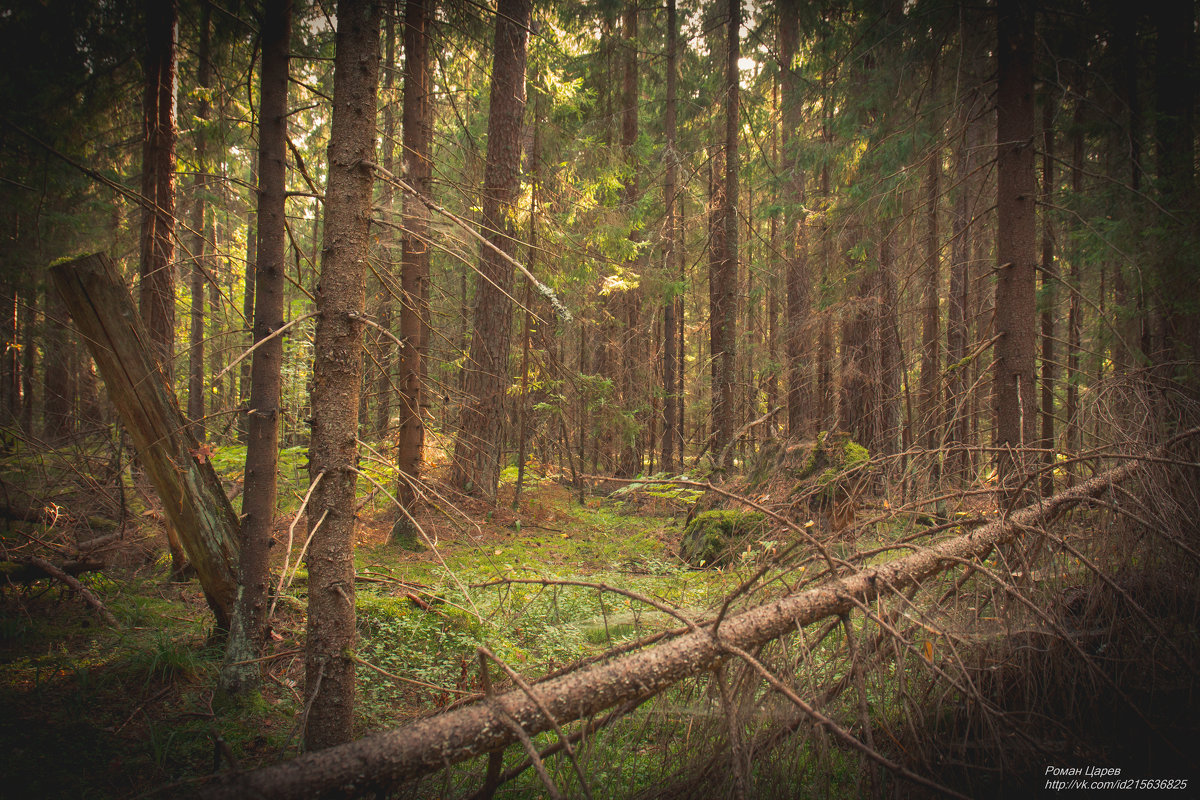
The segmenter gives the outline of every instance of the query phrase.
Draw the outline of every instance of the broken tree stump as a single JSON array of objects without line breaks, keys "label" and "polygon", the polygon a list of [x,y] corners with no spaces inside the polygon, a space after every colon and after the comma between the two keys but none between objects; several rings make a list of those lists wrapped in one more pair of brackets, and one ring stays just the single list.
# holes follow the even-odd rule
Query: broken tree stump
[{"label": "broken tree stump", "polygon": [[227,632],[236,596],[236,573],[239,554],[239,521],[206,454],[188,428],[188,421],[181,412],[175,394],[147,347],[148,336],[130,294],[111,259],[101,252],[51,266],[51,277],[95,361],[116,410],[134,442],[146,474],[151,481],[197,575],[219,629]]}]

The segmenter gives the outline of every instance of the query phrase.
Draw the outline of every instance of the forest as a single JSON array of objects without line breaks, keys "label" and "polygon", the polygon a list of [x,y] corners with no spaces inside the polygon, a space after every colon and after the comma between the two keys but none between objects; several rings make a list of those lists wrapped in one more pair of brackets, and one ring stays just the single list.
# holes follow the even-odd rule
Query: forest
[{"label": "forest", "polygon": [[0,797],[796,798],[1093,796],[1116,789],[1194,795],[1200,775],[1200,206],[1196,192],[1197,6],[1189,0],[0,0],[0,743],[5,755]]}]

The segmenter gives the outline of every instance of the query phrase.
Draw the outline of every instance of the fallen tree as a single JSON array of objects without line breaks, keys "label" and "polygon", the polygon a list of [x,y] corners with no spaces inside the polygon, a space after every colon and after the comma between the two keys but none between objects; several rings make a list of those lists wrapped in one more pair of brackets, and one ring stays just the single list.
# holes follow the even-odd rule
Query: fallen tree
[{"label": "fallen tree", "polygon": [[147,349],[149,339],[129,293],[110,258],[100,253],[57,264],[50,269],[53,281],[95,361],[110,398],[134,442],[143,468],[155,487],[170,525],[176,530],[188,558],[196,571],[219,630],[228,630],[236,592],[236,568],[239,552],[239,521],[206,454],[190,431],[173,391]]},{"label": "fallen tree", "polygon": [[[660,693],[682,679],[714,668],[721,660],[748,651],[806,625],[875,601],[881,594],[899,592],[951,568],[985,558],[996,546],[1017,540],[1025,530],[1045,525],[1076,503],[1100,495],[1138,470],[1140,462],[1136,458],[1074,487],[976,529],[933,546],[905,545],[917,550],[914,554],[833,580],[825,585],[775,600],[724,620],[717,629],[691,626],[691,632],[654,647],[556,677],[336,747],[304,754],[293,760],[252,771],[219,775],[202,788],[204,798],[277,798],[357,796],[391,788],[469,758],[502,749],[533,734],[627,703],[636,703]],[[1198,433],[1192,430],[1172,441]]]},{"label": "fallen tree", "polygon": [[61,573],[75,578],[84,573],[100,571],[105,567],[105,563],[97,559],[82,556],[59,564],[52,564],[53,570],[44,569],[42,564],[49,563],[39,558],[21,558],[11,561],[0,562],[0,579],[5,583],[22,584],[26,585],[49,578],[57,579]]}]

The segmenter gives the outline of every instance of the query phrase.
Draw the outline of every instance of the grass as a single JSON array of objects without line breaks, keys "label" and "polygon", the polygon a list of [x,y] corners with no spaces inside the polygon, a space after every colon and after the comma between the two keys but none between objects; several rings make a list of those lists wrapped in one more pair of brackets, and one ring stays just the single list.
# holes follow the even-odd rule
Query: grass
[{"label": "grass", "polygon": [[[696,618],[708,615],[784,539],[755,541],[732,564],[719,570],[691,570],[676,554],[683,527],[682,503],[659,485],[647,482],[646,491],[587,498],[583,506],[562,487],[531,473],[518,510],[511,510],[512,484],[502,486],[501,502],[470,525],[462,517],[428,512],[420,520],[439,550],[409,553],[384,542],[393,515],[368,482],[359,481],[363,523],[356,553],[358,656],[370,665],[358,668],[358,734],[391,727],[480,689],[479,647],[485,646],[528,680],[635,638],[678,626],[678,620],[631,598],[589,586],[512,583],[510,579],[599,583],[659,599]],[[308,572],[302,567],[276,614],[261,692],[235,702],[216,691],[221,652],[209,640],[211,620],[197,586],[168,584],[169,560],[163,556],[143,566],[82,577],[122,624],[118,630],[103,627],[78,599],[56,587],[40,585],[25,593],[7,592],[0,600],[0,700],[7,712],[0,723],[0,745],[17,755],[5,789],[19,796],[124,797],[228,768],[230,757],[246,767],[294,755],[300,743],[296,720],[302,707],[304,608]],[[690,754],[688,742],[710,743],[724,735],[706,681],[695,679],[680,683],[579,748],[594,798],[621,797],[664,780]],[[280,521],[275,534],[281,543],[307,482],[302,450],[288,449],[281,456]],[[815,795],[854,796],[856,771],[848,760],[843,774],[830,768],[841,756],[822,753],[824,767]],[[840,629],[807,655],[813,664],[844,664],[844,637]],[[237,478],[242,448],[218,447],[212,460],[227,479]],[[508,787],[510,797],[540,797],[545,791],[531,770]],[[575,786],[569,761],[552,758],[547,765],[564,792]],[[467,763],[449,772],[451,782],[477,783],[480,763]],[[798,766],[816,760],[809,741],[793,756]],[[385,487],[394,481],[385,467],[369,467]],[[823,569],[820,561],[790,576],[791,582]],[[506,767],[525,759],[519,748],[509,749]],[[880,543],[897,535],[890,528],[872,534]],[[303,538],[296,538],[290,563],[295,564]],[[850,545],[836,544],[837,556],[850,556]],[[856,712],[848,706],[838,711],[852,720]],[[548,746],[553,736],[542,734],[535,741]],[[282,547],[277,547],[275,569],[282,565]],[[864,538],[857,545],[866,550],[876,543]],[[761,593],[741,602],[761,602]]]},{"label": "grass", "polygon": [[[519,511],[510,511],[504,502],[477,528],[431,513],[421,521],[438,541],[438,554],[404,552],[382,542],[391,518],[383,501],[370,502],[372,484],[359,482],[365,522],[354,562],[362,580],[357,585],[358,655],[378,669],[409,680],[395,680],[365,666],[358,670],[360,733],[387,727],[479,688],[478,647],[485,646],[529,679],[615,644],[678,624],[670,617],[625,598],[586,587],[496,583],[510,578],[591,581],[652,595],[700,614],[737,581],[737,573],[693,572],[674,555],[682,523],[665,503],[652,514],[624,499],[590,498],[582,507],[559,486],[529,474]],[[0,598],[0,697],[6,711],[0,724],[0,743],[13,757],[3,793],[18,796],[124,797],[228,767],[225,747],[240,764],[268,763],[297,751],[296,721],[302,689],[303,606],[308,574],[301,567],[290,590],[296,601],[279,603],[269,654],[284,654],[266,663],[269,676],[258,695],[234,703],[222,698],[216,687],[221,651],[210,643],[211,620],[196,584],[169,584],[166,555],[142,565],[85,575],[81,578],[119,620],[120,629],[106,628],[78,598],[56,586],[38,584],[27,591],[8,590]],[[658,745],[651,731],[645,741],[613,740],[623,754],[591,752],[603,775],[644,771]],[[281,452],[279,505],[284,533],[307,482],[303,451],[295,448]],[[225,479],[237,479],[244,451],[239,447],[218,447],[212,461]],[[383,486],[395,481],[385,467],[367,466]],[[407,595],[413,585],[424,587],[415,602]]]}]

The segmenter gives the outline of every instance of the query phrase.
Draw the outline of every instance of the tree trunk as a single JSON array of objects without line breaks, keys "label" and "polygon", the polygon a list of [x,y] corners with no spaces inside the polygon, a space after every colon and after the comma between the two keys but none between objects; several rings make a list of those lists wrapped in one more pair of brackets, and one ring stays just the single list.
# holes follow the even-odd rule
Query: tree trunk
[{"label": "tree trunk", "polygon": [[159,496],[169,525],[174,528],[196,572],[219,630],[228,630],[236,592],[235,570],[238,559],[238,520],[205,451],[190,433],[167,377],[150,349],[150,334],[142,323],[114,263],[102,253],[55,265],[51,270],[52,280],[96,361],[111,399],[137,448],[140,462]]},{"label": "tree trunk", "polygon": [[[396,67],[395,48],[396,43],[395,24],[397,0],[387,0],[384,13],[384,36],[385,58],[382,68],[382,104],[383,130],[380,138],[382,167],[390,174],[395,174],[395,155],[396,115],[394,109],[394,88]],[[384,440],[388,437],[392,410],[391,400],[395,387],[393,375],[397,352],[392,338],[377,331],[378,353],[375,387],[375,419],[372,432],[374,438]],[[377,316],[380,327],[390,333],[393,327],[395,274],[392,241],[380,242],[379,293]],[[389,222],[393,219],[394,191],[393,183],[386,181],[382,186],[380,203]],[[406,484],[401,480],[397,489]],[[406,57],[411,58],[416,54],[408,53]]]},{"label": "tree trunk", "polygon": [[[1079,265],[1082,255],[1077,245],[1071,256],[1068,278],[1070,296],[1067,325],[1068,338],[1067,347],[1066,391],[1064,405],[1064,414],[1066,422],[1065,446],[1068,456],[1077,456],[1081,448],[1081,429],[1079,415],[1079,366],[1081,338],[1081,293]],[[1083,133],[1079,111],[1072,132],[1072,156],[1071,187],[1074,198],[1082,198],[1083,156]],[[1073,481],[1077,472],[1074,464],[1068,464],[1068,473]]]},{"label": "tree trunk", "polygon": [[927,205],[924,261],[922,273],[923,295],[922,303],[921,362],[919,393],[921,444],[927,452],[930,485],[935,487],[940,477],[940,454],[942,417],[941,396],[941,384],[942,378],[940,340],[940,285],[941,275],[938,209],[941,179],[941,149],[938,141],[930,152],[924,191]]},{"label": "tree trunk", "polygon": [[[642,289],[638,285],[620,293],[617,301],[624,315],[624,330],[621,335],[621,398],[623,411],[629,415],[630,425],[618,442],[617,477],[632,477],[642,470],[643,426],[642,398],[643,338],[639,331]],[[622,112],[621,146],[628,173],[623,189],[622,201],[629,221],[634,223],[639,193],[638,166],[635,148],[638,135],[638,7],[636,1],[625,4],[623,22],[623,68],[621,100]],[[635,246],[642,238],[637,224],[630,224],[629,241]],[[641,259],[636,255],[628,265],[633,273],[641,272]]]},{"label": "tree trunk", "polygon": [[177,128],[176,121],[176,72],[177,7],[175,0],[144,0],[147,31],[147,47],[144,63],[145,82],[143,104],[143,168],[141,189],[145,204],[142,220],[140,262],[140,310],[150,337],[149,346],[170,381],[173,376],[173,352],[175,317],[175,180]]},{"label": "tree trunk", "polygon": [[0,296],[3,307],[0,317],[0,378],[0,422],[7,427],[14,422],[19,404],[19,371],[18,322],[19,294],[10,282],[0,282]]},{"label": "tree trunk", "polygon": [[879,360],[881,391],[879,407],[879,426],[880,438],[877,447],[880,455],[894,455],[900,451],[901,426],[900,421],[900,407],[903,378],[903,363],[898,316],[898,296],[895,271],[894,223],[890,220],[882,220],[884,229],[880,242],[879,280],[880,284],[879,334],[881,338]]},{"label": "tree trunk", "polygon": [[287,99],[292,0],[266,0],[262,28],[262,61],[259,142],[258,240],[253,331],[257,348],[252,357],[250,408],[247,420],[247,446],[242,502],[242,547],[237,604],[221,678],[226,691],[244,691],[258,681],[258,664],[245,663],[258,657],[265,637],[271,537],[276,506],[283,347],[282,336],[271,336],[283,326],[286,246],[285,216]]},{"label": "tree trunk", "polygon": [[993,401],[996,418],[995,440],[1000,484],[1007,488],[1002,496],[1007,506],[1018,505],[1028,492],[1017,490],[1033,463],[1024,449],[1035,440],[1034,354],[1036,337],[1035,268],[1037,259],[1035,208],[1033,70],[1033,8],[1029,0],[999,0],[997,119],[998,262],[995,305],[996,359],[993,374]]},{"label": "tree trunk", "polygon": [[[253,322],[254,318],[257,251],[258,243],[257,220],[257,208],[258,198],[256,192],[247,212],[247,246],[243,282],[243,318],[250,340],[245,346],[252,346],[254,341]],[[238,414],[238,434],[240,442],[246,442],[248,437],[248,411],[251,400],[251,359],[242,359],[239,372],[239,408],[244,410]],[[256,189],[258,185],[258,154],[255,153],[251,169],[251,183]],[[261,121],[261,99],[260,101],[260,123]]]},{"label": "tree trunk", "polygon": [[784,0],[780,3],[778,28],[781,80],[781,116],[784,187],[789,203],[784,215],[786,277],[785,281],[787,320],[786,334],[788,434],[791,439],[803,438],[811,432],[812,405],[811,349],[809,345],[810,303],[802,211],[804,192],[804,179],[797,162],[802,106],[801,86],[794,64],[798,43],[798,22],[799,6],[797,0]]},{"label": "tree trunk", "polygon": [[33,424],[35,404],[34,389],[34,377],[36,362],[36,341],[38,292],[35,287],[29,286],[24,293],[24,301],[20,315],[22,335],[21,404],[21,429],[28,435],[32,435],[34,431]]},{"label": "tree trunk", "polygon": [[[176,121],[177,41],[178,15],[176,0],[145,0],[146,48],[144,62],[142,169],[141,189],[143,201],[139,270],[140,279],[139,308],[149,336],[148,347],[170,383],[174,375],[175,284],[175,181],[177,125]],[[176,579],[182,579],[186,568],[178,535],[169,521],[166,532],[172,559],[172,573]]]},{"label": "tree trunk", "polygon": [[968,480],[969,464],[970,407],[967,392],[970,385],[968,365],[963,361],[967,356],[970,333],[971,285],[971,266],[976,184],[974,173],[978,162],[977,151],[981,144],[978,140],[979,124],[973,117],[976,111],[977,93],[972,91],[960,100],[959,122],[964,127],[955,159],[955,190],[952,221],[949,308],[947,330],[947,441],[946,470],[955,486],[961,486]]},{"label": "tree trunk", "polygon": [[1041,206],[1042,229],[1040,285],[1041,289],[1041,394],[1040,405],[1042,458],[1044,471],[1041,476],[1040,489],[1042,496],[1047,497],[1054,493],[1053,471],[1056,456],[1055,419],[1055,387],[1057,367],[1055,355],[1057,278],[1054,235],[1051,219],[1051,210],[1055,189],[1053,112],[1057,109],[1056,94],[1049,89],[1044,99],[1042,125],[1043,140]]},{"label": "tree trunk", "polygon": [[524,80],[527,33],[530,11],[530,0],[501,0],[497,13],[483,198],[483,223],[489,245],[482,248],[473,315],[473,333],[463,383],[466,402],[455,446],[451,480],[456,486],[494,500],[499,477],[499,454],[504,418],[504,397],[509,382],[508,355],[512,314],[511,292],[513,280],[513,265],[501,255],[514,256],[517,244],[513,221],[519,188],[520,140],[525,102]]},{"label": "tree trunk", "polygon": [[724,111],[725,127],[722,157],[724,175],[714,174],[714,188],[719,180],[724,182],[715,198],[719,205],[715,211],[714,230],[719,226],[721,235],[713,242],[711,301],[712,354],[714,369],[712,408],[713,429],[712,450],[715,456],[724,456],[725,463],[717,464],[718,469],[732,467],[732,449],[728,447],[733,437],[736,370],[736,354],[738,238],[737,200],[738,194],[739,72],[739,38],[741,14],[740,0],[728,0],[727,42],[724,84],[725,107]]},{"label": "tree trunk", "polygon": [[[518,472],[514,493],[513,508],[519,509],[520,497],[523,489],[528,451],[528,432],[530,408],[529,363],[531,340],[534,326],[532,307],[532,282],[525,278],[524,285],[521,366],[520,365],[521,385],[518,401]],[[541,152],[541,94],[537,92],[535,74],[531,93],[535,93],[531,125],[533,130],[526,170],[530,177],[530,202],[527,268],[532,272],[537,259],[539,246],[537,218]],[[555,359],[547,342],[545,351],[553,364]]]},{"label": "tree trunk", "polygon": [[677,298],[677,311],[676,315],[678,328],[677,363],[677,377],[678,385],[676,393],[678,441],[678,461],[681,469],[684,469],[685,447],[685,428],[686,349],[685,329],[686,317],[683,291],[686,287],[686,250],[684,245],[686,241],[685,213],[687,196],[685,192],[676,192],[676,199],[678,210],[678,237],[676,244],[680,293]]},{"label": "tree trunk", "polygon": [[842,326],[841,348],[842,374],[840,398],[839,427],[849,431],[853,439],[874,453],[878,443],[877,416],[879,389],[878,348],[880,341],[879,319],[878,268],[866,261],[849,265],[849,270],[857,270],[857,275],[850,278],[858,283]]},{"label": "tree trunk", "polygon": [[1155,308],[1156,324],[1152,334],[1152,362],[1166,365],[1166,376],[1182,375],[1191,388],[1200,385],[1200,375],[1194,365],[1186,372],[1175,362],[1194,361],[1200,351],[1200,315],[1195,313],[1195,254],[1190,252],[1194,220],[1192,191],[1195,153],[1193,118],[1195,51],[1195,8],[1192,0],[1161,0],[1153,5],[1157,39],[1155,73],[1156,114],[1155,131],[1156,186],[1161,208],[1156,269],[1158,276]]},{"label": "tree trunk", "polygon": [[205,296],[206,256],[211,235],[208,225],[207,203],[208,181],[207,124],[210,114],[210,105],[207,92],[211,82],[211,57],[210,53],[211,7],[208,2],[201,2],[197,82],[199,95],[196,112],[195,149],[195,175],[192,182],[191,247],[189,344],[187,414],[192,423],[192,432],[200,442],[206,438],[204,377],[205,359]]},{"label": "tree trunk", "polygon": [[313,751],[349,740],[352,734],[355,696],[355,629],[354,588],[355,497],[359,395],[363,371],[362,316],[365,310],[365,284],[373,174],[365,163],[373,160],[375,149],[381,4],[378,0],[339,0],[335,48],[333,114],[329,146],[322,264],[316,299],[318,318],[315,334],[309,472],[312,481],[322,478],[311,494],[309,514],[314,523],[309,554],[309,591],[305,669],[305,700],[309,707],[305,730],[305,747]]},{"label": "tree trunk", "polygon": [[[676,150],[678,61],[677,56],[678,25],[675,0],[667,0],[666,57],[667,61],[666,92],[664,115],[665,160],[664,201],[666,208],[666,224],[663,247],[664,276],[672,273],[679,236],[676,202],[679,158]],[[677,310],[679,306],[677,299],[684,288],[680,284],[665,298],[663,318],[663,373],[664,402],[662,452],[662,469],[669,472],[676,471],[676,440],[678,436],[677,377]]]},{"label": "tree trunk", "polygon": [[[412,507],[416,495],[410,482],[420,479],[424,437],[423,409],[427,404],[422,387],[423,362],[428,342],[430,253],[428,245],[430,210],[417,198],[407,196],[403,199],[400,330],[401,334],[398,467],[402,475],[397,486],[397,498],[407,509]],[[430,196],[432,184],[432,62],[429,45],[432,0],[407,0],[405,9],[404,42],[403,154],[402,159],[403,171],[410,185],[425,197]]]}]

